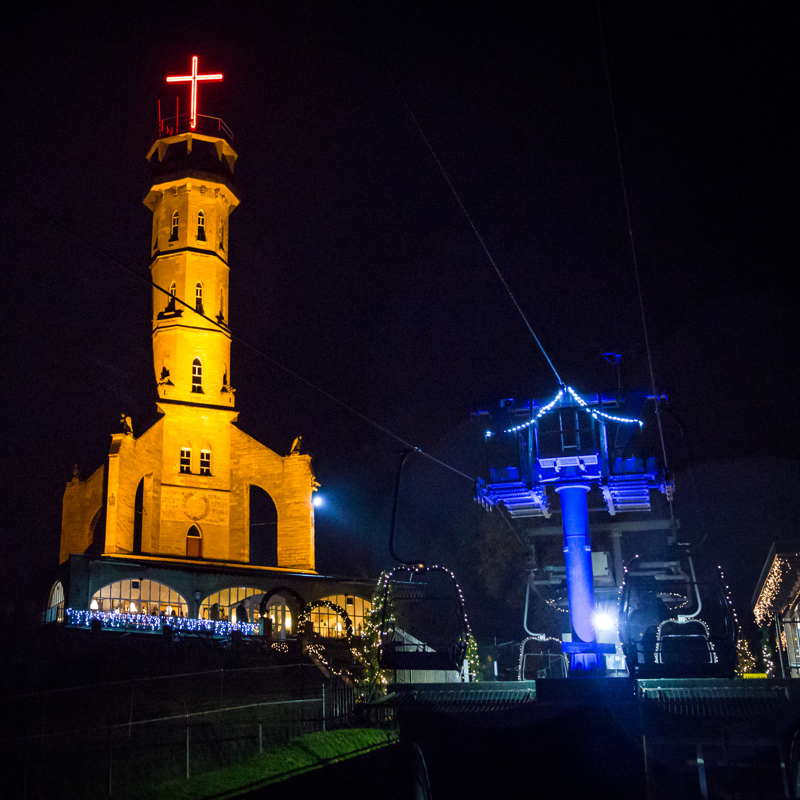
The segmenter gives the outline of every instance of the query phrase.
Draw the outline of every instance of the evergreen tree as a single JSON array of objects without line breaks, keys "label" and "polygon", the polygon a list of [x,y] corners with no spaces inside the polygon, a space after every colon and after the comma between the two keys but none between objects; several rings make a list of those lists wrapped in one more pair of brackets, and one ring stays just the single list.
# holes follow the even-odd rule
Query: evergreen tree
[{"label": "evergreen tree", "polygon": [[752,652],[748,641],[742,636],[737,642],[737,659],[735,671],[736,677],[742,677],[746,673],[753,673],[757,671],[756,666],[756,660]]},{"label": "evergreen tree", "polygon": [[768,625],[761,628],[761,644],[760,653],[764,667],[764,671],[769,678],[776,677],[777,672],[775,660],[775,654],[772,643],[770,629]]}]

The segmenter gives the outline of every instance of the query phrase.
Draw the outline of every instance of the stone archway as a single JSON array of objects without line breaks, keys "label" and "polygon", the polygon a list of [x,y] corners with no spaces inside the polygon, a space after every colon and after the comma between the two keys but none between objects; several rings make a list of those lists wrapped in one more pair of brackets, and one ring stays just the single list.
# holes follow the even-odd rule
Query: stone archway
[{"label": "stone archway", "polygon": [[249,563],[256,565],[272,567],[278,566],[277,546],[278,538],[278,517],[276,505],[270,494],[256,484],[249,484],[249,517],[250,521],[249,542]]}]

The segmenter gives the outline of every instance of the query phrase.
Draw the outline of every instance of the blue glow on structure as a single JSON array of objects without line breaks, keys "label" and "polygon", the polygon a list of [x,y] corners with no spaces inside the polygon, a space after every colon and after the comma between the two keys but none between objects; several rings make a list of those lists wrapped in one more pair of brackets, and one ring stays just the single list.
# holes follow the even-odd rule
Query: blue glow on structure
[{"label": "blue glow on structure", "polygon": [[555,488],[561,498],[564,544],[570,619],[573,631],[573,640],[589,643],[596,641],[594,622],[594,603],[593,580],[589,532],[587,495],[590,488],[588,484],[568,484]]}]

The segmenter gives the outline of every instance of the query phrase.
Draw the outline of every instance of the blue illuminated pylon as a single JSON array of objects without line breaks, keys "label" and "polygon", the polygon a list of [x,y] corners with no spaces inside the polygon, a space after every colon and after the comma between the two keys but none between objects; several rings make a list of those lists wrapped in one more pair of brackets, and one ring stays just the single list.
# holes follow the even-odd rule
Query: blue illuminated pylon
[{"label": "blue illuminated pylon", "polygon": [[602,669],[602,660],[597,651],[596,636],[594,625],[594,594],[587,496],[591,486],[587,483],[567,483],[555,487],[555,491],[560,495],[561,505],[570,620],[572,631],[572,646],[565,642],[565,649],[570,651],[570,666],[572,671],[577,672]]},{"label": "blue illuminated pylon", "polygon": [[[644,424],[639,418],[620,414],[622,398],[597,395],[584,397],[570,387],[563,384],[555,396],[543,405],[532,400],[521,404],[509,398],[501,401],[498,416],[512,423],[503,430],[516,438],[515,463],[492,464],[490,481],[478,480],[477,499],[488,508],[502,503],[511,518],[549,518],[558,511],[551,508],[551,490],[560,495],[563,529],[568,601],[573,641],[563,642],[562,651],[570,657],[571,674],[576,676],[604,674],[603,654],[615,653],[615,644],[597,642],[594,618],[594,594],[587,497],[590,490],[599,490],[609,514],[650,511],[650,490],[657,489],[669,496],[673,488],[659,471],[653,457],[642,458],[632,455],[632,437]],[[640,393],[629,407],[636,408],[655,398]],[[549,578],[540,582],[551,583]]]}]

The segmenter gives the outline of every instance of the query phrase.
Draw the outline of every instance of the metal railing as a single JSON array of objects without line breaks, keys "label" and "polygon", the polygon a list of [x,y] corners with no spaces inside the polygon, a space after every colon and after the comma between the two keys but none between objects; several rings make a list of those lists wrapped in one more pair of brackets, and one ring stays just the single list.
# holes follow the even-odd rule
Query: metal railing
[{"label": "metal railing", "polygon": [[176,135],[180,133],[194,132],[202,134],[221,137],[233,144],[234,136],[227,124],[219,118],[200,114],[196,115],[196,127],[192,130],[190,113],[169,117],[161,118],[159,122],[159,138]]}]

